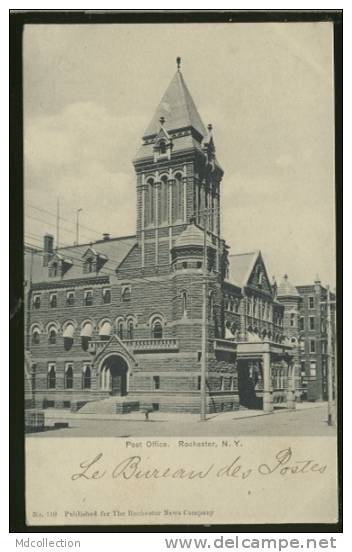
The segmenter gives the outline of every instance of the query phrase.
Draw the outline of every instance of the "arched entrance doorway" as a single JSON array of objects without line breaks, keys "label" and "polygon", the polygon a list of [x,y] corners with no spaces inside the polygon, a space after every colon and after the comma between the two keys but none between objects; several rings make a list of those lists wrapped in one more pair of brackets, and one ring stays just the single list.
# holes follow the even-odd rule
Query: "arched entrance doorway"
[{"label": "arched entrance doorway", "polygon": [[114,354],[105,359],[101,368],[101,390],[109,391],[112,396],[123,396],[127,395],[127,387],[128,365],[122,356]]},{"label": "arched entrance doorway", "polygon": [[246,408],[253,409],[262,409],[262,399],[256,395],[256,390],[255,390],[258,379],[261,379],[261,373],[258,361],[251,362],[247,360],[240,360],[237,367],[238,373],[238,391],[240,404]]}]

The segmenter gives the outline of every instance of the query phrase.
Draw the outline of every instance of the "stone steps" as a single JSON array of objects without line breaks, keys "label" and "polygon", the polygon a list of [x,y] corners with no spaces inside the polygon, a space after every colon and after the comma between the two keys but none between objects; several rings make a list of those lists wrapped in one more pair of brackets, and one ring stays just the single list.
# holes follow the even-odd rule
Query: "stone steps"
[{"label": "stone steps", "polygon": [[129,400],[127,397],[111,397],[95,401],[90,401],[83,406],[78,410],[79,413],[88,414],[113,414],[130,412],[134,410],[139,410],[139,402]]}]

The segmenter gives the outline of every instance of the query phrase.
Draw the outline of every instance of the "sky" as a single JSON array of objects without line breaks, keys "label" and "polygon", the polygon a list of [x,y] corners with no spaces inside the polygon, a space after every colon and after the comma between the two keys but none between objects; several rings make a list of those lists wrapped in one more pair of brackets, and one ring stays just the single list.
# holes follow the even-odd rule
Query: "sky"
[{"label": "sky", "polygon": [[80,242],[99,240],[105,231],[115,236],[135,234],[136,206],[135,176],[132,162],[144,132],[161,98],[176,70],[176,56],[182,57],[181,70],[204,123],[213,125],[217,157],[225,172],[221,187],[221,218],[222,233],[233,253],[261,250],[270,276],[280,280],[285,273],[295,285],[312,283],[318,274],[323,284],[335,285],[334,151],[332,26],[328,23],[254,23],[248,24],[98,25],[26,25],[24,33],[24,89],[25,211],[26,242],[40,247],[45,232],[56,233],[55,216],[58,196],[60,204],[60,244],[72,244],[75,239],[76,211],[80,208]]}]

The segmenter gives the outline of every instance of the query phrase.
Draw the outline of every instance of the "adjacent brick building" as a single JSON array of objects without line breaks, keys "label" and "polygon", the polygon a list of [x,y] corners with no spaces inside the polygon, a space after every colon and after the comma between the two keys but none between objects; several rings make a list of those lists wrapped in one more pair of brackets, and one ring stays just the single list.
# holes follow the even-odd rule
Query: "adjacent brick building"
[{"label": "adjacent brick building", "polygon": [[[148,407],[158,410],[199,411],[200,403],[204,213],[208,209],[206,258],[208,315],[207,330],[207,407],[209,411],[232,410],[242,406],[263,407],[270,412],[275,401],[286,401],[292,407],[294,399],[290,383],[299,370],[298,348],[284,328],[291,315],[285,310],[287,303],[271,284],[260,252],[231,255],[221,232],[220,200],[223,172],[216,155],[211,125],[204,126],[181,73],[178,69],[143,136],[142,143],[133,162],[136,175],[137,199],[136,235],[116,238],[107,235],[93,243],[57,248],[51,235],[45,235],[43,250],[26,252],[27,305],[26,314],[26,373],[32,400],[36,407],[68,407],[89,412],[118,411]],[[296,297],[289,306],[296,315]]]},{"label": "adjacent brick building", "polygon": [[328,315],[328,295],[326,287],[323,287],[318,276],[312,285],[297,286],[297,290],[300,296],[299,321],[300,354],[301,374],[301,384],[303,391],[303,397],[309,400],[319,400],[328,398],[328,360],[329,351],[328,342],[329,336],[328,327],[330,322],[330,351],[332,369],[334,372],[335,358],[335,294],[330,292],[330,321]]}]

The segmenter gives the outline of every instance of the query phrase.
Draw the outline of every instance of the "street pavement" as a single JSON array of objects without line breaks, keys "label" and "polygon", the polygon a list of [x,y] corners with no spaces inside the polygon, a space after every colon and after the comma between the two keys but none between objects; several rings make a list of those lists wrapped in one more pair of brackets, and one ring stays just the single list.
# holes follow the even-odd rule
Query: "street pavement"
[{"label": "street pavement", "polygon": [[[336,427],[327,425],[327,403],[302,403],[297,405],[296,410],[277,409],[272,413],[268,414],[258,410],[244,410],[214,414],[210,414],[205,422],[201,422],[197,414],[167,413],[160,412],[150,413],[148,422],[142,413],[136,412],[124,415],[99,415],[72,413],[66,410],[45,409],[45,417],[46,431],[36,433],[28,433],[27,436],[38,438],[48,437],[146,437],[161,436],[165,437],[182,436],[277,436],[336,436]],[[57,429],[53,424],[58,423],[67,423],[69,427]]]}]

